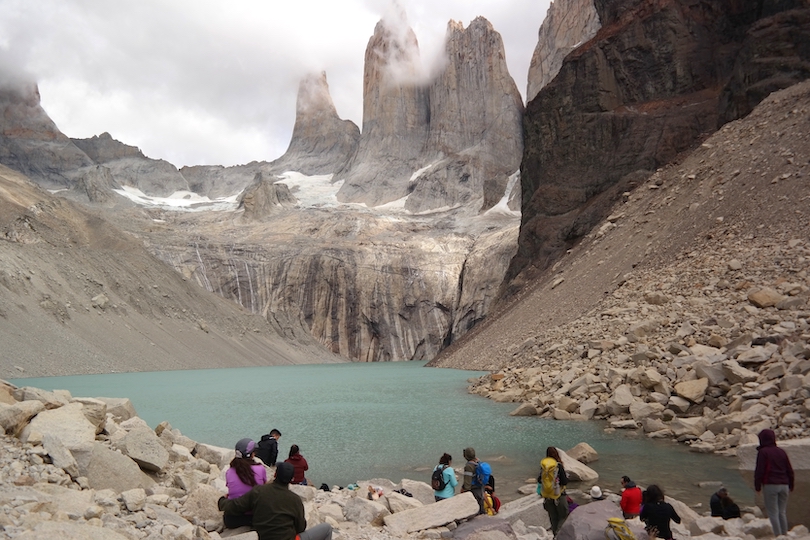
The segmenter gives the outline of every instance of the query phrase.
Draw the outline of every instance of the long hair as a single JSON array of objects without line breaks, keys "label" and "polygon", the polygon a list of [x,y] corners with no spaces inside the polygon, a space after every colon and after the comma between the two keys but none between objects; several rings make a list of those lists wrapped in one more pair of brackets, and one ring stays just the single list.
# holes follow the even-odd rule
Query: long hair
[{"label": "long hair", "polygon": [[559,463],[562,463],[562,460],[556,447],[550,446],[548,446],[546,452],[546,457],[550,457],[554,459]]},{"label": "long hair", "polygon": [[656,503],[664,500],[664,494],[662,490],[659,486],[655,485],[651,485],[646,489],[648,503]]},{"label": "long hair", "polygon": [[449,465],[450,461],[452,460],[452,456],[448,453],[444,453],[441,457],[439,461],[439,464],[445,465]]},{"label": "long hair", "polygon": [[295,454],[296,455],[300,453],[299,445],[293,444],[290,449],[289,453],[288,458],[292,458]]},{"label": "long hair", "polygon": [[235,470],[239,479],[245,484],[251,486],[256,486],[257,484],[252,467],[255,462],[253,461],[252,457],[234,457],[230,463],[230,467]]}]

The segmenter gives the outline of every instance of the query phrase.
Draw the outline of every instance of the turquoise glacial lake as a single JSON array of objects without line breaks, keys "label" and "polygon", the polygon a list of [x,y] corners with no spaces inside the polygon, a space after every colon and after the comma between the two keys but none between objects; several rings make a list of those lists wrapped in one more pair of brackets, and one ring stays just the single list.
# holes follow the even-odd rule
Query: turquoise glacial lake
[{"label": "turquoise glacial lake", "polygon": [[601,422],[568,422],[508,415],[517,404],[500,404],[466,392],[467,379],[482,374],[470,371],[424,368],[422,362],[358,363],[181,371],[124,373],[12,380],[15,385],[67,390],[77,397],[127,397],[132,401],[139,416],[153,427],[165,420],[193,440],[230,448],[242,437],[257,439],[274,427],[282,432],[279,455],[285,459],[291,444],[298,444],[311,467],[307,475],[315,484],[342,485],[375,478],[429,480],[430,471],[444,451],[452,455],[455,469],[463,468],[462,448],[473,446],[479,457],[491,463],[502,501],[518,498],[517,488],[536,477],[547,445],[567,449],[584,440],[596,449],[601,459],[589,465],[601,475],[597,484],[604,489],[619,491],[619,478],[626,474],[642,486],[659,483],[668,494],[690,504],[703,503],[704,510],[717,486],[697,487],[697,482],[722,482],[740,505],[754,504],[754,494],[737,470],[737,459],[688,452],[687,447],[667,441],[655,441],[622,432],[606,433]]}]

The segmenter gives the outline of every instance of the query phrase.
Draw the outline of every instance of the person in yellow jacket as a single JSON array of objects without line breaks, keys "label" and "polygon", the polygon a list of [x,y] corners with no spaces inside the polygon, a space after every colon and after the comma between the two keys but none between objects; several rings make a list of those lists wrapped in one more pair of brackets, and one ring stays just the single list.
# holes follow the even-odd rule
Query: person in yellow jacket
[{"label": "person in yellow jacket", "polygon": [[568,506],[565,488],[568,482],[560,455],[555,447],[548,447],[546,451],[546,457],[540,461],[541,471],[538,481],[537,492],[544,499],[543,504],[549,516],[552,532],[555,537],[568,515]]}]

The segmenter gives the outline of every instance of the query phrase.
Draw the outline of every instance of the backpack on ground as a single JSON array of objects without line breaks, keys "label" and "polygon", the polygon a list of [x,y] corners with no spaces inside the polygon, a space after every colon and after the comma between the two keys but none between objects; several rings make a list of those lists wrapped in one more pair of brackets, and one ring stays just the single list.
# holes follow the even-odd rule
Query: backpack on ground
[{"label": "backpack on ground", "polygon": [[635,535],[626,523],[624,519],[620,518],[608,518],[608,525],[605,529],[605,536],[606,540],[636,540]]},{"label": "backpack on ground", "polygon": [[447,465],[438,465],[433,471],[431,477],[431,486],[434,491],[441,491],[445,489],[446,485],[443,474],[444,471],[447,467]]},{"label": "backpack on ground", "polygon": [[540,484],[540,494],[543,498],[550,499],[558,499],[562,492],[562,487],[560,483],[559,472],[559,463],[553,458],[547,457],[541,460],[541,472],[537,482]]},{"label": "backpack on ground", "polygon": [[475,486],[482,487],[487,485],[491,476],[491,468],[489,464],[485,462],[478,462],[476,466],[475,473],[473,478],[472,485]]}]

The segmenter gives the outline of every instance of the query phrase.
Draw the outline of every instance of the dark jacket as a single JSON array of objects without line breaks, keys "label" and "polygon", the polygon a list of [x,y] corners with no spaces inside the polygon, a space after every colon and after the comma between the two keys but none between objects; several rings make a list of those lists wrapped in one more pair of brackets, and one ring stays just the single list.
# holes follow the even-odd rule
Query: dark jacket
[{"label": "dark jacket", "polygon": [[296,484],[302,483],[305,479],[305,473],[308,469],[308,464],[305,458],[300,454],[295,454],[284,461],[291,464],[292,464],[294,469],[294,475],[291,483]]},{"label": "dark jacket", "polygon": [[641,510],[640,519],[645,522],[645,528],[649,533],[654,527],[657,531],[657,538],[664,540],[672,539],[673,536],[670,527],[670,520],[680,523],[681,519],[670,504],[663,501],[659,501],[654,503],[645,503]]},{"label": "dark jacket", "polygon": [[276,438],[269,434],[265,434],[261,438],[255,450],[255,455],[260,459],[268,466],[275,466],[278,454],[278,444]]},{"label": "dark jacket", "polygon": [[776,439],[774,431],[766,428],[759,433],[760,445],[758,449],[754,478],[755,491],[760,492],[764,484],[788,485],[790,490],[794,490],[794,473],[787,453],[776,445]]},{"label": "dark jacket", "polygon": [[218,505],[220,510],[230,514],[240,514],[253,511],[253,528],[258,534],[260,540],[294,540],[296,535],[306,530],[306,522],[302,500],[298,495],[289,490],[288,485],[275,481],[271,483],[255,487],[248,493],[236,499],[219,498]]}]

